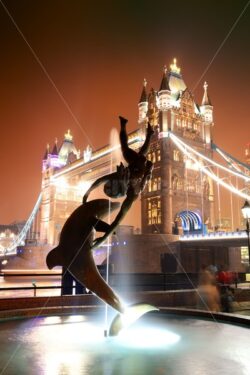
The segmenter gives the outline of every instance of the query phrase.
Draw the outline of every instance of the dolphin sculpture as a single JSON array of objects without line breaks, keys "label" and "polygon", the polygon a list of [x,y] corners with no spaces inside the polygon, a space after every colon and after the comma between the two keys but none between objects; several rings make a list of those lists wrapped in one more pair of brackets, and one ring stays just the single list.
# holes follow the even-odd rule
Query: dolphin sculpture
[{"label": "dolphin sculpture", "polygon": [[51,269],[56,266],[63,266],[83,285],[94,293],[101,299],[120,313],[124,313],[124,308],[122,303],[119,298],[101,276],[95,264],[92,251],[93,247],[93,242],[95,238],[95,231],[106,232],[110,229],[110,225],[101,220],[107,215],[120,207],[120,203],[110,201],[106,199],[96,199],[82,204],[69,216],[62,229],[58,246],[49,252],[46,259],[47,267]]}]

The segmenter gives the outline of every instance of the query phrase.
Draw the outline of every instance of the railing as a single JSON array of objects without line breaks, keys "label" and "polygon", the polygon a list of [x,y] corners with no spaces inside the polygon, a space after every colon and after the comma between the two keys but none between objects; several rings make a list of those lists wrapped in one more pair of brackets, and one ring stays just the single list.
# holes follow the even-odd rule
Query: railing
[{"label": "railing", "polygon": [[[185,274],[177,273],[169,274],[171,273],[148,274],[122,274],[110,273],[109,279],[110,281],[110,285],[115,288],[122,291],[166,291],[188,289],[196,289],[198,282],[198,273],[191,273]],[[37,285],[37,283],[44,283],[43,279],[38,281],[32,280],[27,280],[27,278],[38,277],[44,278],[45,277],[60,277],[59,282],[61,284],[62,273],[53,273],[49,274],[39,273],[29,273],[31,274],[16,273],[10,274],[0,273],[0,277],[9,278],[17,277],[22,279],[26,279],[25,282],[32,284],[25,286],[12,286],[0,287],[0,298],[13,298],[17,297],[17,293],[12,294],[8,292],[18,292],[33,291],[33,296],[36,297],[39,291],[50,290],[61,290],[60,295],[58,292],[57,296],[64,294],[73,294],[71,293],[62,293],[62,285]],[[73,285],[68,288],[76,291],[76,294],[87,294],[82,292],[78,293],[79,289],[79,285]],[[245,273],[239,273],[239,282],[246,282]],[[23,297],[27,297],[27,295],[23,295]]]}]

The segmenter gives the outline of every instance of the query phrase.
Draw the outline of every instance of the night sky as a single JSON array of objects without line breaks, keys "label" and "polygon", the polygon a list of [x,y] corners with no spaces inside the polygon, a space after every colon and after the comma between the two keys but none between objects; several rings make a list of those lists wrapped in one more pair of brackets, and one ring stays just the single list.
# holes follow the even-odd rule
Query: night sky
[{"label": "night sky", "polygon": [[[1,164],[0,205],[0,224],[7,224],[14,220],[27,219],[41,190],[41,165],[47,142],[53,145],[55,137],[61,142],[67,129],[71,129],[77,149],[83,150],[89,143],[95,149],[109,142],[109,130],[113,127],[119,128],[118,115],[123,115],[129,119],[128,131],[137,128],[138,103],[144,77],[148,80],[148,90],[152,87],[158,90],[161,82],[163,66],[169,65],[176,56],[186,84],[194,93],[196,101],[201,103],[204,79],[208,82],[209,93],[214,109],[214,142],[238,158],[244,161],[244,149],[250,138],[249,112],[250,104],[250,5],[247,0],[203,1],[166,1],[149,0],[118,1],[36,0],[0,0],[0,46],[1,50],[0,67],[0,113],[1,135],[0,160]],[[7,7],[13,21],[2,5]],[[13,19],[20,31],[14,26]],[[35,58],[34,53],[42,65]]]}]

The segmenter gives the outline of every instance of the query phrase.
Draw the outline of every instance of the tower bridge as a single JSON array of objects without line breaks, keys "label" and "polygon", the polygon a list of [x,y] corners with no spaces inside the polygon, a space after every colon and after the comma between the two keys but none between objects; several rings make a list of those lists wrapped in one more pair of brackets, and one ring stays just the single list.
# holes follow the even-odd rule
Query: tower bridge
[{"label": "tower bridge", "polygon": [[[231,213],[231,228],[227,228],[235,239],[239,237],[239,244],[246,244],[246,233],[240,230],[240,218],[235,219],[235,207],[241,207],[243,200],[250,200],[250,168],[248,163],[242,163],[214,143],[213,134],[213,106],[208,93],[208,84],[204,82],[204,91],[202,101],[198,104],[184,81],[175,58],[169,69],[164,68],[159,90],[147,90],[147,83],[145,79],[138,106],[138,122],[137,129],[129,134],[129,146],[138,150],[144,140],[148,120],[155,130],[148,155],[154,166],[152,177],[141,196],[140,208],[141,212],[141,231],[142,235],[159,234],[166,236],[174,236],[182,241],[201,239],[211,241],[216,237],[222,239],[227,232],[223,226],[221,212],[226,199]],[[0,246],[1,255],[12,254],[25,238],[31,242],[33,240],[40,245],[56,246],[61,229],[67,217],[81,203],[84,193],[96,179],[115,170],[121,159],[119,145],[109,145],[93,151],[89,145],[81,154],[75,147],[71,133],[68,130],[60,147],[58,147],[57,141],[52,149],[47,147],[42,163],[42,184],[41,193],[31,215],[22,231],[8,247],[2,250]],[[223,201],[222,196],[226,197]]]}]

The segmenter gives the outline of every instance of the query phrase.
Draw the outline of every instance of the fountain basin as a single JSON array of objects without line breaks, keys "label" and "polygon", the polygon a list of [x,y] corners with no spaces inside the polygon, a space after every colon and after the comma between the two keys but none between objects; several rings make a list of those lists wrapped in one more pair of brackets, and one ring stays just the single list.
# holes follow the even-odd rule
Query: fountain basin
[{"label": "fountain basin", "polygon": [[197,311],[197,317],[191,316],[191,312],[174,310],[147,314],[120,336],[104,338],[103,309],[78,315],[58,315],[24,319],[15,319],[0,321],[0,369],[3,374],[106,374],[180,374],[185,375],[198,374],[237,374],[248,375],[250,366],[249,350],[250,344],[250,338],[247,319],[245,325],[221,323],[217,319],[218,315],[208,315],[206,319],[200,318]]}]

